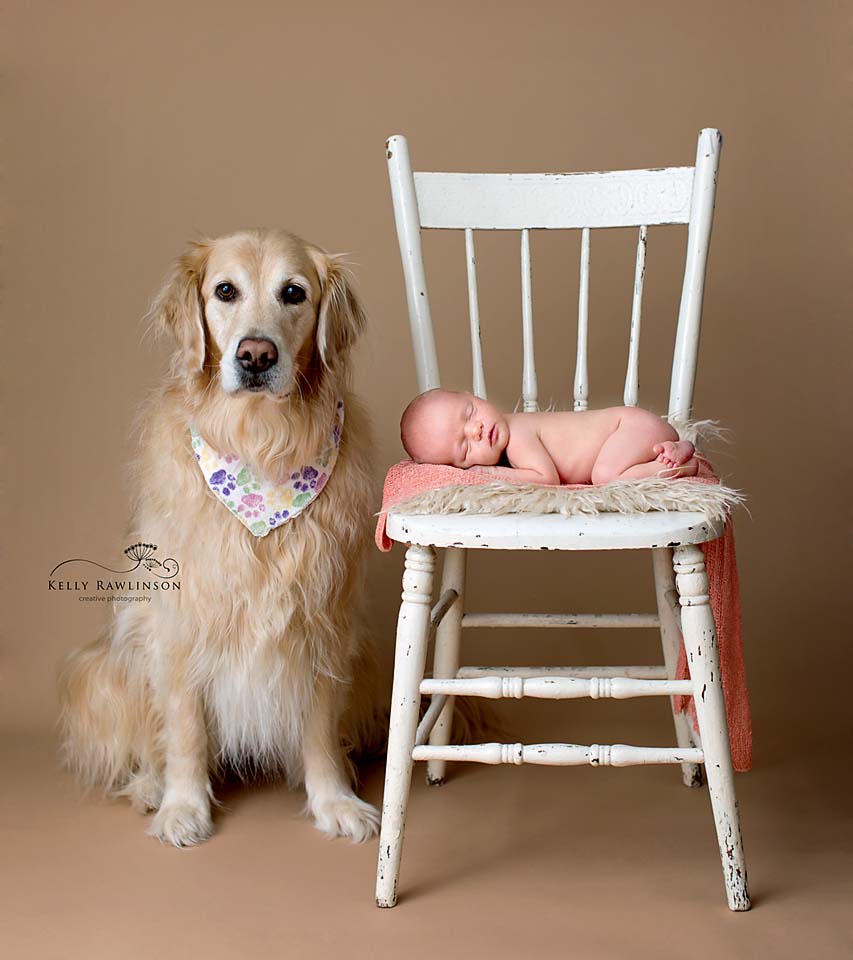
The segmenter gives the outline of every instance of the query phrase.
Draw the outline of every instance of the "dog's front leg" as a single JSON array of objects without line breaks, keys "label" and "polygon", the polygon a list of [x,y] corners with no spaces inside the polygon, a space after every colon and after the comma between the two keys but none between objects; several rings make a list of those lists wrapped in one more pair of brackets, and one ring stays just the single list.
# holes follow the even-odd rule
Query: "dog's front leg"
[{"label": "dog's front leg", "polygon": [[211,792],[208,773],[207,736],[202,699],[199,692],[178,684],[172,679],[163,706],[163,740],[165,760],[165,788],[162,802],[153,820],[149,833],[164,842],[179,847],[191,846],[206,840],[212,832],[211,809]]},{"label": "dog's front leg", "polygon": [[317,679],[314,702],[306,718],[303,740],[303,760],[307,801],[305,811],[311,815],[317,828],[331,837],[346,836],[357,842],[362,842],[377,834],[380,816],[376,808],[357,797],[352,788],[340,740],[340,702],[343,687],[325,675]]}]

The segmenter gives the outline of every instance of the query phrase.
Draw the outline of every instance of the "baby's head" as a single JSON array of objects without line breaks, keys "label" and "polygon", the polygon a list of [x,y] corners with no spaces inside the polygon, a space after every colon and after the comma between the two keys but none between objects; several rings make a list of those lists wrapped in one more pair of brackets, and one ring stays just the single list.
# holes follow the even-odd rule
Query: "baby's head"
[{"label": "baby's head", "polygon": [[494,466],[499,460],[509,440],[509,427],[505,415],[491,403],[470,393],[458,392],[437,388],[418,395],[405,409],[401,422],[401,438],[404,448],[411,458],[417,462],[444,464],[465,468],[477,465]]}]

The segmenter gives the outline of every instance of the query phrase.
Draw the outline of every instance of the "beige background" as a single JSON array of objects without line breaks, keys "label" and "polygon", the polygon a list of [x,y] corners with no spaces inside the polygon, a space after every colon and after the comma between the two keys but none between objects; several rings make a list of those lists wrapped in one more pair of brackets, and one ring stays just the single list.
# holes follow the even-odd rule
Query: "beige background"
[{"label": "beige background", "polygon": [[[18,956],[330,956],[425,955],[449,936],[471,954],[561,956],[574,941],[581,956],[673,955],[668,929],[690,956],[804,955],[840,958],[853,948],[849,918],[850,829],[849,590],[849,419],[844,387],[850,377],[849,16],[840,3],[390,3],[13,3],[6,21],[5,308],[5,553],[1,703],[7,810],[0,817],[11,882],[2,900]],[[350,251],[372,322],[357,352],[356,385],[374,414],[377,471],[398,459],[397,417],[416,389],[383,146],[390,133],[407,134],[416,168],[503,171],[599,169],[693,164],[697,131],[717,125],[724,139],[694,412],[731,427],[735,442],[715,458],[722,475],[749,494],[750,513],[737,518],[747,660],[755,727],[755,770],[738,780],[756,910],[738,918],[726,912],[706,796],[680,789],[673,770],[593,771],[465,768],[445,790],[428,792],[416,774],[399,908],[381,913],[371,907],[375,848],[326,843],[296,816],[302,798],[279,787],[231,788],[215,840],[184,856],[153,844],[130,809],[80,798],[53,763],[54,675],[59,658],[99,630],[106,610],[46,591],[47,572],[66,557],[114,558],[121,550],[129,497],[123,479],[133,413],[164,367],[167,350],[144,339],[140,316],[185,239],[253,225],[282,225],[333,251]],[[471,606],[545,610],[651,610],[651,571],[647,556],[535,557],[477,557],[471,567]],[[578,236],[538,233],[533,238],[535,312],[541,398],[567,403],[577,289]],[[591,369],[593,403],[618,403],[626,354],[635,236],[622,230],[592,234]],[[490,396],[512,407],[520,391],[518,236],[494,234],[478,240]],[[659,704],[513,705],[503,711],[520,738],[666,743],[672,735],[665,708]],[[663,412],[686,237],[678,227],[650,229],[641,374],[641,403]],[[466,662],[553,662],[657,658],[654,635],[478,634],[467,636]],[[446,385],[463,387],[469,377],[462,237],[432,233],[424,241]],[[386,669],[391,659],[401,554],[370,556],[369,603]],[[382,766],[365,770],[363,794],[380,801]],[[603,586],[616,569],[618,590]]]}]

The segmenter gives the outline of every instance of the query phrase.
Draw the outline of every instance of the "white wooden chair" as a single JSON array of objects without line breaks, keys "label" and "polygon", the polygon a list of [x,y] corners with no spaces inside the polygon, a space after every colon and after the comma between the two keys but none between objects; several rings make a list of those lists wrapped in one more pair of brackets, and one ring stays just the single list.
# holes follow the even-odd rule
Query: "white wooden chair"
[{"label": "white wooden chair", "polygon": [[[568,517],[560,515],[407,515],[391,512],[386,523],[389,538],[407,544],[397,636],[376,891],[378,906],[394,907],[413,761],[428,761],[428,782],[442,783],[447,760],[521,764],[580,765],[681,764],[685,784],[699,785],[704,764],[715,821],[729,908],[738,911],[750,909],[715,631],[701,543],[719,537],[723,528],[700,513],[678,512]],[[647,227],[660,224],[688,224],[688,246],[672,368],[668,417],[682,420],[690,414],[697,361],[704,282],[722,137],[716,129],[703,129],[699,136],[695,167],[570,174],[516,174],[412,173],[406,139],[396,135],[387,140],[387,156],[420,392],[440,385],[421,246],[420,229],[459,229],[465,232],[467,261],[474,392],[485,397],[478,310],[474,233],[478,228],[521,231],[524,411],[538,410],[534,360],[529,231],[533,229],[582,229],[577,363],[574,384],[574,410],[588,406],[587,352],[589,243],[592,227],[639,227],[625,405],[638,403],[638,353]],[[466,558],[468,549],[652,550],[658,615],[464,613]],[[675,715],[676,748],[549,743],[449,745],[454,697],[619,698],[693,693],[701,736],[695,736],[685,715]],[[462,627],[556,626],[574,627],[660,627],[665,665],[634,667],[459,667],[459,652]],[[682,631],[691,666],[691,680],[674,680]],[[433,607],[435,548],[446,549],[440,593]],[[428,638],[436,630],[433,679],[424,679]],[[430,706],[418,724],[421,694],[431,696]]]}]

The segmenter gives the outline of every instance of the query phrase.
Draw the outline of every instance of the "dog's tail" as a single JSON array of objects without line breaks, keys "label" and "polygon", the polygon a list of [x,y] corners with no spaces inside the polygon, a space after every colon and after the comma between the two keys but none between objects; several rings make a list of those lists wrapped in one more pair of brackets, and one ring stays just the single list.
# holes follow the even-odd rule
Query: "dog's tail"
[{"label": "dog's tail", "polygon": [[130,647],[122,657],[110,643],[110,630],[106,630],[96,641],[73,652],[64,663],[59,676],[61,751],[62,762],[86,787],[102,787],[106,793],[116,795],[127,785],[147,758],[156,750],[158,740],[149,692],[142,669],[133,669],[128,660],[139,654]]}]

